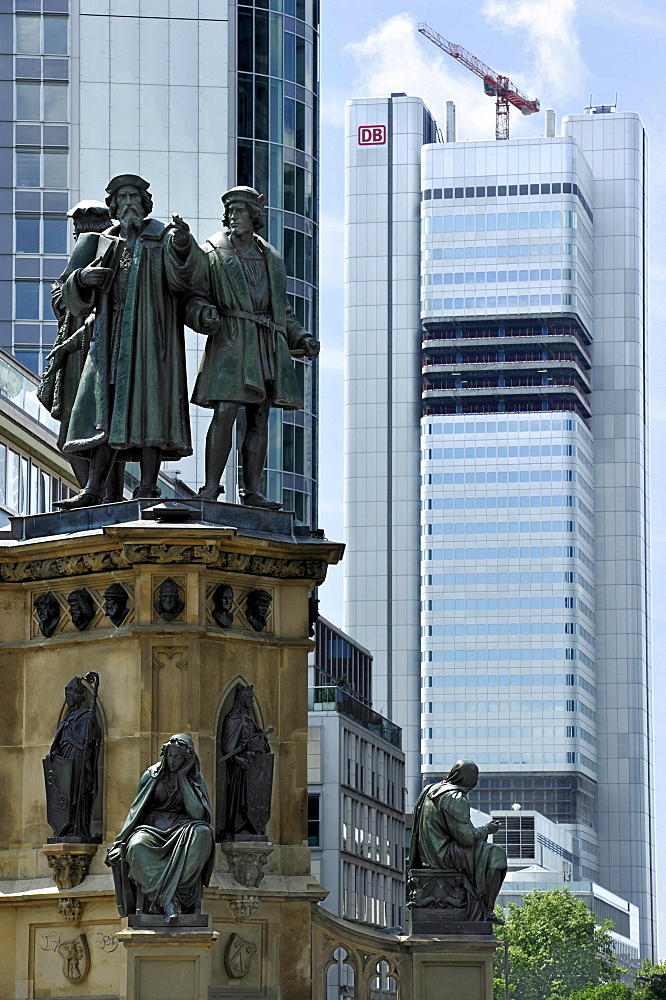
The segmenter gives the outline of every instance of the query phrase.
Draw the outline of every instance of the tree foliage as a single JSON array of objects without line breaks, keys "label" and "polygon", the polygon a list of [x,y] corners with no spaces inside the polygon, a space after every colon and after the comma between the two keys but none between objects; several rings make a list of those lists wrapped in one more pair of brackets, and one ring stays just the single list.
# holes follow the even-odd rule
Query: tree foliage
[{"label": "tree foliage", "polygon": [[611,982],[593,986],[589,986],[580,990],[576,990],[570,994],[569,1000],[635,1000],[635,995],[628,985],[618,982]]},{"label": "tree foliage", "polygon": [[666,961],[656,966],[645,960],[639,968],[634,985],[634,991],[631,995],[632,1000],[666,1000]]},{"label": "tree foliage", "polygon": [[[612,940],[607,925],[597,928],[594,916],[584,901],[573,896],[566,887],[558,887],[547,891],[535,890],[524,896],[522,905],[510,904],[505,925],[497,930],[497,936],[507,941],[509,948],[509,976],[511,1000],[569,1000],[572,992],[586,987],[617,983],[620,971],[616,964]],[[504,1000],[503,979],[495,978],[495,1000]],[[495,976],[502,977],[502,951],[497,949]],[[623,993],[603,995],[599,993],[599,1000],[624,1000]],[[598,1000],[593,993],[590,1000]]]}]

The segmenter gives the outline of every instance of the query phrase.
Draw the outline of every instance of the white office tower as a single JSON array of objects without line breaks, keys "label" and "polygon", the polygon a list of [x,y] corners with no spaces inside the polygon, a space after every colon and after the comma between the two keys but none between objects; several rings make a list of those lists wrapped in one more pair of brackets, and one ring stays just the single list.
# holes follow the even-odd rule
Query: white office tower
[{"label": "white office tower", "polygon": [[[562,137],[425,144],[416,156],[421,166],[421,209],[401,226],[399,242],[386,238],[378,220],[385,214],[388,148],[361,145],[357,125],[383,123],[387,101],[352,101],[348,134],[348,366],[347,631],[375,652],[375,677],[385,673],[393,702],[387,713],[408,733],[414,719],[413,604],[420,599],[421,763],[407,752],[408,786],[436,779],[460,756],[477,760],[483,773],[472,802],[485,811],[510,808],[515,801],[565,825],[573,836],[576,878],[592,879],[640,907],[643,952],[653,954],[654,914],[649,637],[645,302],[645,136],[638,116],[604,110],[565,119]],[[413,204],[413,163],[393,159],[393,206]],[[420,230],[420,332],[410,310],[416,291],[415,259],[405,260]],[[412,573],[415,532],[406,515],[421,504],[420,574]],[[400,260],[402,282],[392,284],[378,267]],[[420,421],[420,485],[415,488],[413,447]],[[385,302],[407,327],[387,331]],[[392,398],[392,429],[387,432],[387,400]],[[383,462],[392,439],[392,466]],[[396,342],[405,353],[396,366]]]},{"label": "white office tower", "polygon": [[353,101],[347,104],[346,144],[347,150],[345,320],[345,497],[347,550],[345,584],[345,626],[354,638],[373,652],[376,671],[373,678],[374,708],[402,728],[407,775],[408,808],[412,808],[420,786],[420,690],[419,528],[420,518],[419,419],[421,404],[420,370],[421,326],[419,311],[419,255],[420,155],[423,144],[435,140],[435,123],[422,101],[399,93],[387,99]]}]

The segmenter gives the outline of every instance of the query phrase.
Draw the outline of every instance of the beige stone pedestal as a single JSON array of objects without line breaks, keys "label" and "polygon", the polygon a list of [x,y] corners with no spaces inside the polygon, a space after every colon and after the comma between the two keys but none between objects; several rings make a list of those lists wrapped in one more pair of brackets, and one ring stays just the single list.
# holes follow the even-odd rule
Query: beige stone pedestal
[{"label": "beige stone pedestal", "polygon": [[211,946],[219,936],[218,932],[208,929],[128,929],[116,933],[116,937],[127,950],[126,981],[125,990],[126,1000],[207,1000],[211,973]]},{"label": "beige stone pedestal", "polygon": [[[166,523],[153,520],[150,501],[137,501],[72,512],[14,519],[11,535],[0,532],[0,789],[0,999],[37,1000],[78,997],[147,1000],[221,1000],[241,994],[250,1000],[310,1000],[312,986],[311,909],[328,894],[311,874],[307,832],[308,653],[314,647],[309,634],[309,597],[341,555],[343,546],[314,535],[289,514],[192,500],[187,521]],[[107,848],[122,827],[143,771],[160,758],[161,745],[174,733],[191,733],[212,802],[212,825],[219,840],[225,817],[226,770],[220,759],[220,732],[238,684],[253,685],[256,721],[269,735],[275,773],[266,843],[217,846],[211,881],[201,901],[212,931],[179,928],[159,939],[159,930],[126,930],[116,908],[111,871],[104,864]],[[98,797],[90,830],[100,845],[49,845],[42,758],[48,753],[64,706],[64,688],[73,676],[83,677],[92,669],[99,673],[98,721],[103,735]],[[111,583],[123,587],[127,612],[118,626],[108,617],[104,594]],[[34,600],[50,593],[59,621],[50,636],[42,634]],[[95,614],[82,630],[72,619],[68,596],[83,589]],[[270,595],[270,611],[264,624],[248,614],[251,593],[258,588]],[[231,622],[216,615],[215,594],[221,586],[233,593]],[[159,595],[167,580],[177,605],[164,609]]]},{"label": "beige stone pedestal", "polygon": [[413,1000],[493,1000],[493,956],[499,941],[492,935],[435,935],[424,938],[411,938],[409,943],[413,958]]}]

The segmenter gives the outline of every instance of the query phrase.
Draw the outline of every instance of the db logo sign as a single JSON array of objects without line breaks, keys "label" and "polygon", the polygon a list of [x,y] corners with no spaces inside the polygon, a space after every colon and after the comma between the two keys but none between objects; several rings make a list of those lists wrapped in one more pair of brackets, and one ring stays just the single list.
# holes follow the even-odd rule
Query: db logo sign
[{"label": "db logo sign", "polygon": [[358,145],[382,145],[386,143],[386,125],[376,125],[374,126],[360,126],[358,129]]}]

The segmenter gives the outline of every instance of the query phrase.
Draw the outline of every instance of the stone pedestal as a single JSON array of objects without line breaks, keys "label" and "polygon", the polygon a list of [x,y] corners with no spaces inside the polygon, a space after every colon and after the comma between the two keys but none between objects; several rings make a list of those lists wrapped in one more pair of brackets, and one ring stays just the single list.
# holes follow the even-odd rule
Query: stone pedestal
[{"label": "stone pedestal", "polygon": [[413,1000],[493,1000],[493,958],[495,950],[499,943],[493,935],[433,935],[426,938],[410,938],[409,943],[413,958]]},{"label": "stone pedestal", "polygon": [[[0,786],[4,790],[0,822],[0,998],[72,997],[72,980],[63,956],[69,948],[79,955],[80,996],[125,997],[146,1000],[225,998],[239,995],[310,1000],[312,984],[311,909],[327,893],[310,874],[310,851],[307,845],[307,660],[310,649],[308,598],[342,554],[342,546],[313,535],[290,514],[193,500],[188,521],[164,524],[153,519],[148,500],[12,520],[12,537],[0,537],[0,672],[4,681],[0,709]],[[269,740],[275,759],[271,815],[266,830],[267,841],[216,850],[215,867],[201,904],[212,929],[139,927],[126,929],[116,908],[111,871],[104,864],[106,850],[122,827],[143,771],[160,758],[160,746],[175,732],[191,733],[212,802],[214,830],[224,826],[226,775],[219,761],[221,728],[238,684],[254,686],[256,718],[262,729],[274,728]],[[103,736],[103,777],[91,832],[101,838],[84,879],[80,860],[89,858],[85,845],[48,844],[43,767],[63,706],[65,685],[75,676],[84,676],[93,666],[100,676],[98,709]],[[86,591],[95,615],[82,631],[73,623],[67,596],[79,588]],[[34,600],[46,593],[58,604],[58,624],[48,637],[41,632]],[[258,632],[248,616],[248,595],[259,588],[272,597],[265,626]],[[127,596],[127,613],[118,626],[108,617],[104,594],[111,584],[120,584]],[[215,616],[215,593],[221,585],[233,592],[232,621],[221,624]],[[179,595],[174,613],[165,614],[159,596],[166,580]],[[62,895],[52,881],[57,866],[72,867],[60,879]]]},{"label": "stone pedestal", "polygon": [[99,844],[70,843],[66,842],[55,842],[45,844],[42,849],[53,875],[53,879],[60,891],[71,889],[80,884],[88,874],[92,860],[98,849]]},{"label": "stone pedestal", "polygon": [[153,929],[128,929],[117,932],[116,937],[126,949],[127,957],[125,988],[120,992],[129,1000],[208,1000],[211,967],[210,950],[219,933],[211,929],[157,927]]}]

